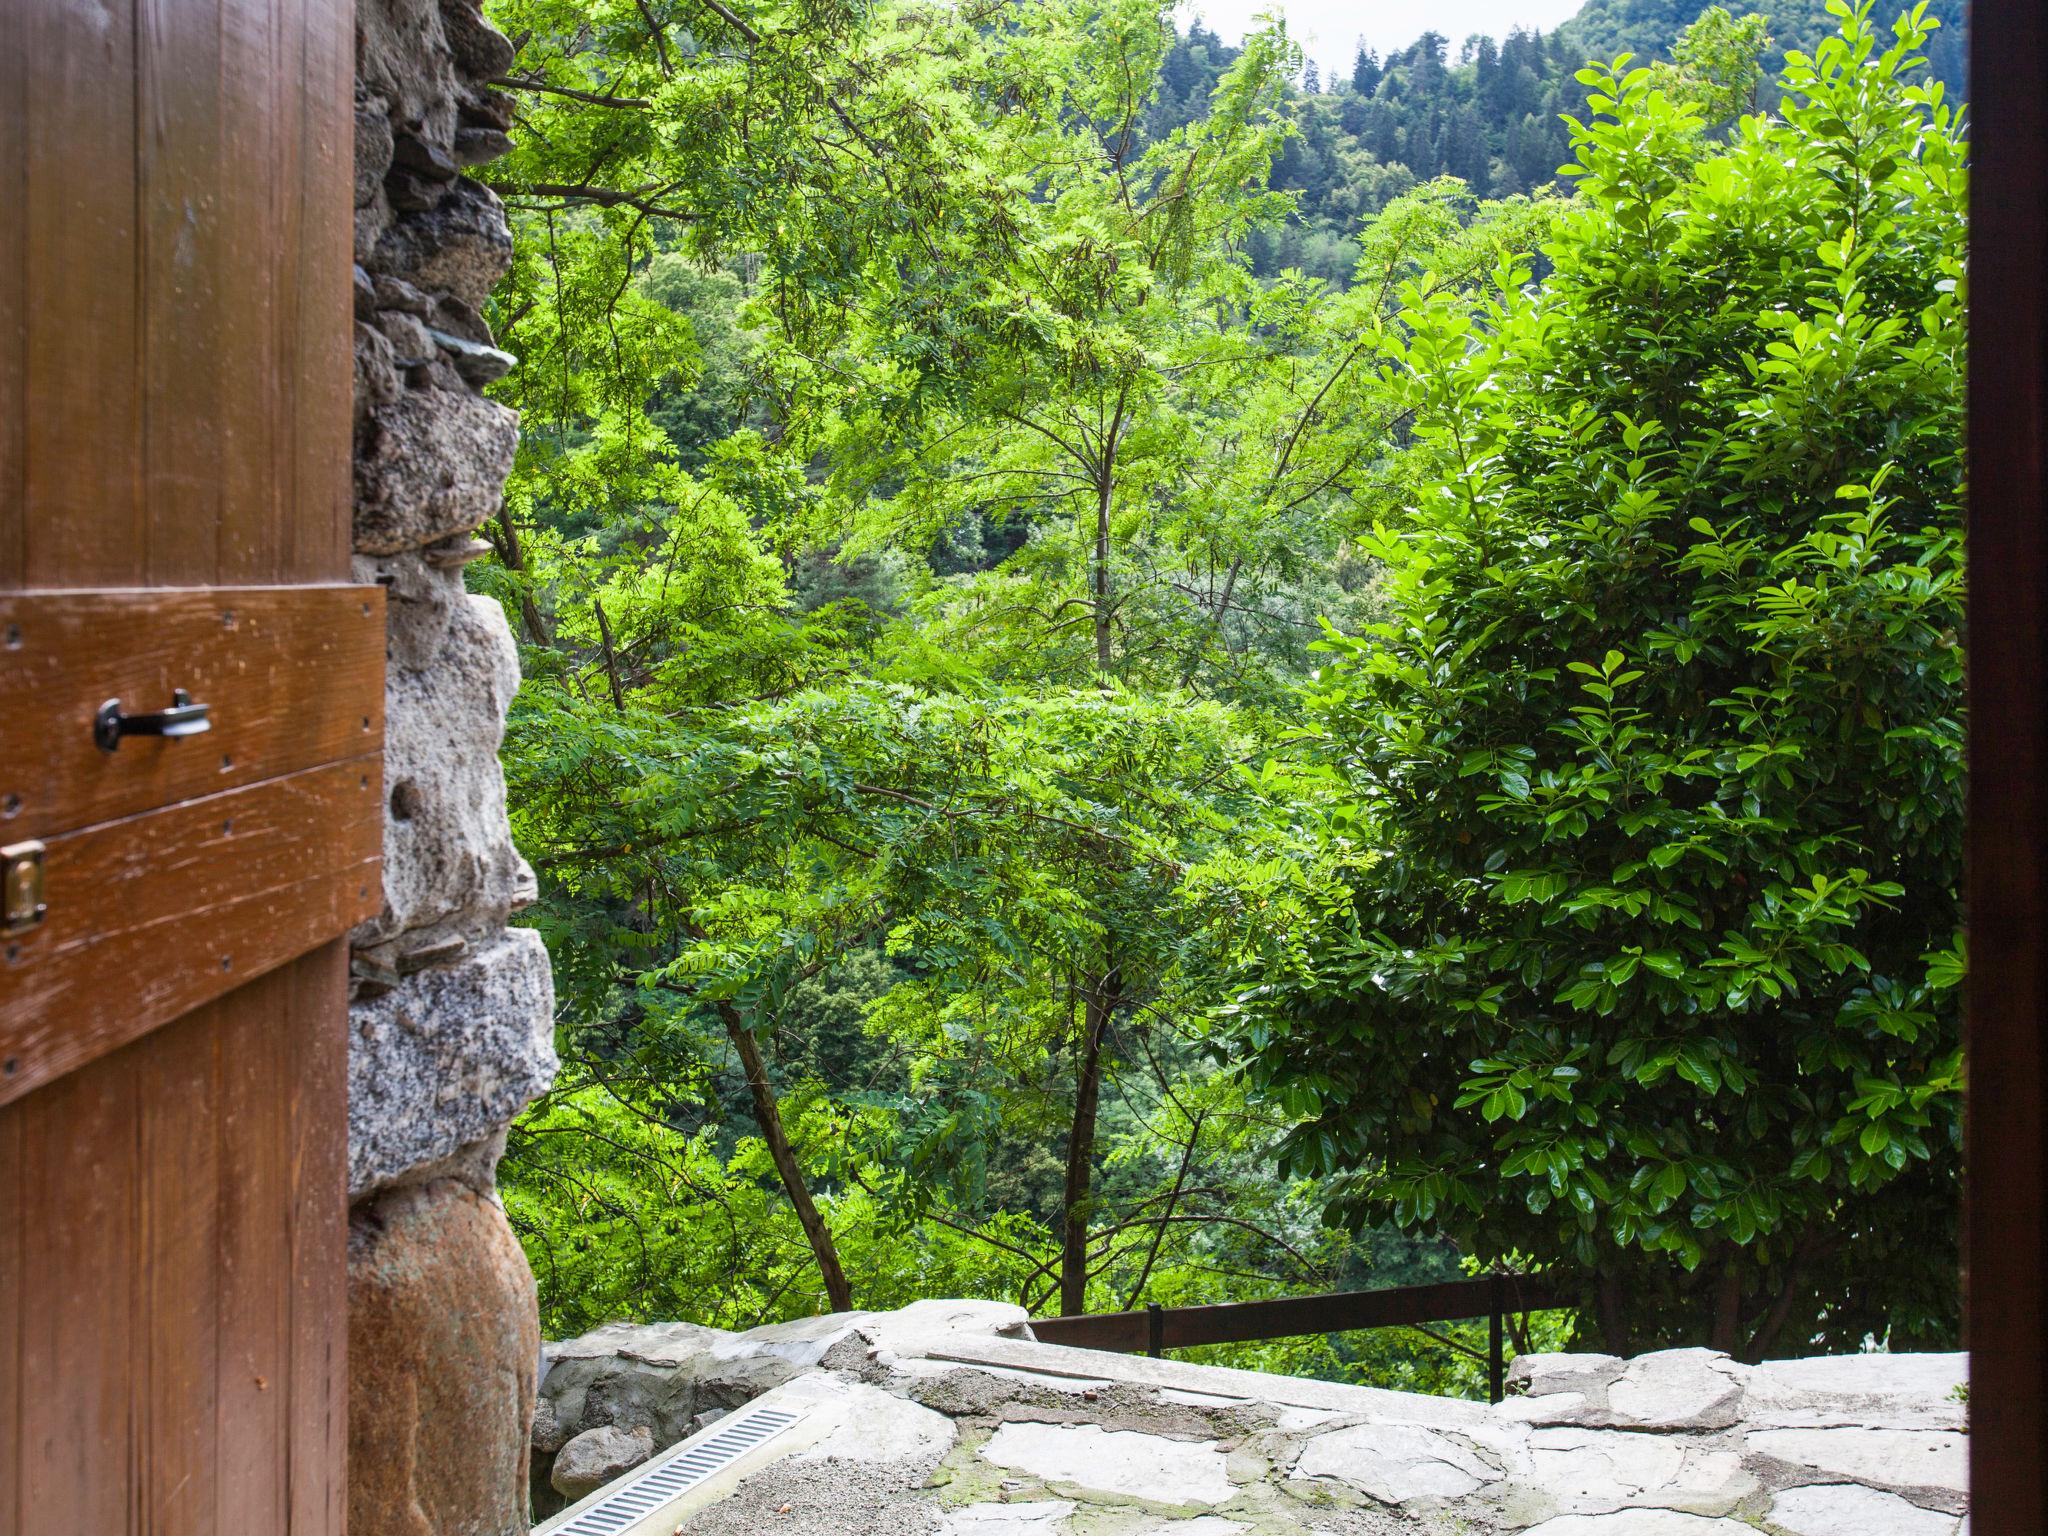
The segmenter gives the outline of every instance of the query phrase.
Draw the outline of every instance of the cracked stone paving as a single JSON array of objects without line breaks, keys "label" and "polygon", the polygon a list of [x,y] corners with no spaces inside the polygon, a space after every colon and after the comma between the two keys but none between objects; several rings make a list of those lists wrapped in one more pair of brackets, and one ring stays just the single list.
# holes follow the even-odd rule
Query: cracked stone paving
[{"label": "cracked stone paving", "polygon": [[794,1404],[811,1428],[741,1466],[661,1522],[663,1536],[786,1530],[812,1536],[1277,1536],[1295,1532],[1355,1536],[1745,1536],[1956,1536],[1967,1529],[1965,1356],[1869,1354],[1745,1365],[1701,1348],[1638,1356],[1538,1355],[1515,1361],[1505,1404],[1488,1404],[1038,1344],[1017,1307],[932,1300],[892,1313],[838,1315],[732,1334],[685,1324],[614,1326],[550,1348],[534,1439],[535,1489],[556,1510],[748,1402]]}]

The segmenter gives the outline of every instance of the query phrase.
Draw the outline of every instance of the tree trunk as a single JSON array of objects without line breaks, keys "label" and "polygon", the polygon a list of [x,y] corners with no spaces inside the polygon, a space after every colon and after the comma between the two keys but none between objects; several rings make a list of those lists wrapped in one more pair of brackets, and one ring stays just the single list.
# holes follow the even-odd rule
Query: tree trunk
[{"label": "tree trunk", "polygon": [[1093,624],[1097,670],[1106,678],[1110,672],[1112,657],[1112,617],[1109,575],[1113,476],[1110,462],[1105,462],[1097,487],[1097,508],[1092,579],[1093,601]]},{"label": "tree trunk", "polygon": [[552,639],[547,630],[545,621],[532,597],[530,576],[526,568],[516,529],[508,510],[501,510],[500,514],[485,525],[485,531],[505,568],[515,574],[518,583],[520,613],[530,640],[537,645],[552,646]]},{"label": "tree trunk", "polygon": [[742,1062],[755,1112],[779,1176],[813,1252],[833,1310],[843,1312],[853,1309],[850,1285],[842,1268],[831,1232],[812,1199],[799,1164],[787,1136],[758,1045],[751,1031],[730,1004],[717,1005],[729,1037]]},{"label": "tree trunk", "polygon": [[624,702],[616,655],[607,615],[600,601],[593,600],[593,606],[599,627],[603,655],[611,698],[617,713],[624,715]]},{"label": "tree trunk", "polygon": [[1061,1281],[1061,1313],[1071,1315],[1086,1311],[1087,1259],[1093,1158],[1099,1105],[1104,1036],[1120,996],[1120,974],[1113,961],[1096,986],[1087,992],[1080,1049],[1076,1104],[1067,1153],[1062,1220]]},{"label": "tree trunk", "polygon": [[1810,1264],[1830,1245],[1819,1237],[1815,1224],[1808,1222],[1796,1243],[1776,1295],[1748,1339],[1740,1358],[1749,1363],[1758,1363],[1770,1354],[1799,1303],[1805,1299],[1806,1278]]},{"label": "tree trunk", "polygon": [[1713,1318],[1710,1327],[1710,1347],[1734,1357],[1740,1357],[1742,1352],[1741,1303],[1743,1295],[1743,1273],[1738,1256],[1732,1251],[1725,1260],[1715,1291]]},{"label": "tree trunk", "polygon": [[1604,1347],[1609,1354],[1625,1357],[1631,1352],[1629,1348],[1630,1333],[1624,1287],[1620,1276],[1611,1272],[1598,1275],[1595,1298],[1596,1309]]}]

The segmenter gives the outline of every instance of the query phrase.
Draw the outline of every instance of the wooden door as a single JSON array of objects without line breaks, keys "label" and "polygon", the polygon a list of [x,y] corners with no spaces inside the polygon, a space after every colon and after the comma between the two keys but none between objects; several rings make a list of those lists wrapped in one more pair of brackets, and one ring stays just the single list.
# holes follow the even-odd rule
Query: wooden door
[{"label": "wooden door", "polygon": [[[0,934],[0,1536],[338,1533],[345,1509],[345,930],[377,904],[383,646],[382,593],[349,582],[352,14],[347,0],[0,0],[0,846],[42,845],[45,914]],[[107,699],[130,715],[164,710],[177,687],[209,707],[207,734],[95,744],[92,720]]]}]

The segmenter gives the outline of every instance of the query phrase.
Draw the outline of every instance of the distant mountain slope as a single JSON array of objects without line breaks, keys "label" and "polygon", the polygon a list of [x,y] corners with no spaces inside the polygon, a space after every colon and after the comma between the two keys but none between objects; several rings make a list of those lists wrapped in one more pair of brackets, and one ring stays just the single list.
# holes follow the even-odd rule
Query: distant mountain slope
[{"label": "distant mountain slope", "polygon": [[[1459,41],[1431,31],[1384,58],[1361,48],[1348,75],[1324,81],[1312,64],[1286,106],[1296,128],[1274,166],[1270,185],[1296,194],[1297,212],[1281,231],[1255,231],[1249,242],[1253,269],[1263,277],[1293,267],[1341,284],[1352,272],[1357,228],[1391,198],[1432,176],[1457,175],[1482,196],[1507,197],[1551,182],[1570,152],[1561,113],[1584,114],[1585,88],[1573,77],[1587,61],[1629,51],[1642,61],[1664,58],[1679,35],[1706,7],[1707,0],[1588,0],[1576,16],[1548,34],[1515,29],[1499,40],[1479,35]],[[1147,135],[1158,138],[1206,110],[1210,90],[1238,52],[1197,20],[1176,41],[1163,63],[1160,94],[1145,121]],[[1723,0],[1734,14],[1765,13],[1774,45],[1766,66],[1774,78],[1788,49],[1809,51],[1838,24],[1819,0]],[[1958,99],[1965,94],[1967,0],[1931,0],[1929,12],[1943,23],[1926,51],[1930,67]]]},{"label": "distant mountain slope", "polygon": [[[1608,59],[1625,50],[1643,57],[1663,57],[1680,32],[1707,7],[1701,0],[1587,0],[1580,11],[1558,29],[1570,45],[1589,58]],[[1825,0],[1771,0],[1763,5],[1723,1],[1734,15],[1756,10],[1767,17],[1776,48],[1766,64],[1774,71],[1781,66],[1786,50],[1810,51],[1839,24],[1825,10]],[[1943,24],[1927,48],[1930,69],[1955,92],[1962,93],[1966,83],[1967,0],[1931,0],[1928,14]],[[1881,22],[1889,19],[1881,2],[1877,16]]]}]

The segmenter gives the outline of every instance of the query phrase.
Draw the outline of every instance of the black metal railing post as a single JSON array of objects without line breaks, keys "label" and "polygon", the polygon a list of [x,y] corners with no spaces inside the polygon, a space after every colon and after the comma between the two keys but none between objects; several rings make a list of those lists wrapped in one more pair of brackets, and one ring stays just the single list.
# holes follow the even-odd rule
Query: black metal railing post
[{"label": "black metal railing post", "polygon": [[1491,1277],[1491,1307],[1489,1316],[1488,1388],[1490,1403],[1497,1404],[1503,1401],[1505,1380],[1504,1341],[1505,1277],[1496,1271]]},{"label": "black metal railing post", "polygon": [[1573,1307],[1577,1301],[1577,1285],[1557,1276],[1502,1273],[1374,1291],[1340,1292],[1242,1302],[1163,1307],[1155,1303],[1115,1313],[1080,1314],[1031,1320],[1032,1337],[1045,1344],[1162,1356],[1166,1347],[1178,1349],[1488,1317],[1492,1328],[1488,1386],[1495,1402],[1505,1390],[1505,1314]]}]

